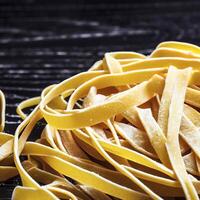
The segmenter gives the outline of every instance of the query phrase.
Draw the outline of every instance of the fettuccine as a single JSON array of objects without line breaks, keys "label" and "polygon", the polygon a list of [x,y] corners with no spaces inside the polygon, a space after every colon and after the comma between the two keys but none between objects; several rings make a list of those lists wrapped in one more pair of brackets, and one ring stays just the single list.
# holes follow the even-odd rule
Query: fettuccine
[{"label": "fettuccine", "polygon": [[[54,85],[49,86],[42,91],[41,96],[25,100],[17,106],[17,112],[23,121],[17,128],[14,135],[3,132],[5,124],[5,96],[0,90],[0,181],[5,181],[19,174],[22,181],[22,186],[16,186],[12,196],[12,200],[54,200],[61,199],[84,200],[110,200],[114,199],[133,200],[143,200],[151,199],[160,200],[169,198],[184,197],[188,200],[197,200],[200,193],[200,53],[200,47],[191,44],[178,42],[163,42],[148,56],[133,52],[116,52],[106,53],[103,59],[96,62],[87,72],[83,72]],[[28,141],[29,136],[33,134],[33,129],[41,124],[41,119],[46,122],[40,135],[35,141]],[[33,111],[28,114],[22,110],[33,107]]]}]

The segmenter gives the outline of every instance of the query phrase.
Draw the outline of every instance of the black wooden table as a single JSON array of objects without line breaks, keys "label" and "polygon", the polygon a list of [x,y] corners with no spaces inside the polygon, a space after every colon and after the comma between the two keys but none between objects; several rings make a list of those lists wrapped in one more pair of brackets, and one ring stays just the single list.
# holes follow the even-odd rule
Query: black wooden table
[{"label": "black wooden table", "polygon": [[[119,1],[110,1],[106,4],[101,1],[88,1],[68,0],[56,1],[44,0],[40,2],[36,0],[11,1],[7,0],[0,0],[0,87],[6,95],[7,106],[6,115],[6,131],[13,134],[21,119],[17,115],[15,110],[18,103],[25,99],[39,95],[42,89],[49,84],[57,83],[75,74],[85,70],[95,61],[100,58],[106,51],[128,50],[132,50],[148,54],[160,41],[171,40],[186,41],[200,45],[200,1],[150,1],[143,2],[137,1],[132,1],[133,3],[127,0]],[[5,183],[0,183],[0,200],[5,200],[10,199],[13,188],[20,183],[20,179],[16,178]]]}]

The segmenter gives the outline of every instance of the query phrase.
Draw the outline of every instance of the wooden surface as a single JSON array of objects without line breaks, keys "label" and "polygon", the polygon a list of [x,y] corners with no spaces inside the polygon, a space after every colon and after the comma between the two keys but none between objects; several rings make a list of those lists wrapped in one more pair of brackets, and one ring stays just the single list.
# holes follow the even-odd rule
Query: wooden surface
[{"label": "wooden surface", "polygon": [[[1,0],[0,3],[0,87],[6,95],[7,106],[6,119],[6,132],[13,133],[20,120],[15,111],[18,103],[27,98],[39,95],[42,89],[49,84],[57,83],[79,72],[86,70],[92,63],[100,58],[107,51],[128,50],[132,50],[148,54],[160,41],[171,40],[175,40],[191,42],[200,45],[200,1],[150,1],[143,2],[139,1],[132,1],[132,4],[125,0],[121,1],[110,1],[106,4],[101,1],[79,1],[75,0],[67,1],[50,1],[45,0],[40,2],[32,0],[17,1]],[[0,200],[5,200],[10,199],[13,188],[20,182],[18,177],[5,183],[0,183]]]}]

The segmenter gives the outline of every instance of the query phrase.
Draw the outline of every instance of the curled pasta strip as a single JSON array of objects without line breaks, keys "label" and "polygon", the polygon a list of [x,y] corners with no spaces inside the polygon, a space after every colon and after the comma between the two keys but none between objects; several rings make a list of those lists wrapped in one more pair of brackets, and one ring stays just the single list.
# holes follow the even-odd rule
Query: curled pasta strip
[{"label": "curled pasta strip", "polygon": [[[23,121],[17,128],[14,135],[4,133],[5,119],[5,96],[0,90],[0,181],[4,181],[19,174],[22,181],[22,186],[17,186],[13,192],[12,199],[17,200],[22,198],[26,200],[46,199],[55,200],[59,199],[86,200],[101,200],[122,199],[126,200],[165,199],[169,197],[184,197],[189,200],[198,198],[200,191],[200,136],[199,132],[200,128],[200,47],[186,43],[176,42],[162,42],[148,57],[139,53],[122,51],[105,53],[104,57],[91,66],[89,70],[76,75],[57,84],[49,86],[42,91],[40,96],[25,100],[17,106],[17,112]],[[39,137],[34,141],[27,141],[36,126],[41,126],[40,120],[46,121]],[[24,109],[35,107],[30,114],[26,114]]]}]

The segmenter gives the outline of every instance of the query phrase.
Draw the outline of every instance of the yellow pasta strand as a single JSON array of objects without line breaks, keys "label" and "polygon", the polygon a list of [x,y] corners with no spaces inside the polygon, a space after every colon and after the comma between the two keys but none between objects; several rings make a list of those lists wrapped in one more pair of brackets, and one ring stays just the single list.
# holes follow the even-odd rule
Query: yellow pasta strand
[{"label": "yellow pasta strand", "polygon": [[164,164],[168,167],[171,167],[168,156],[167,151],[165,146],[166,142],[166,138],[160,127],[158,125],[154,118],[153,119],[152,113],[150,109],[138,109],[139,116],[142,122],[147,134],[152,145],[161,161]]},{"label": "yellow pasta strand", "polygon": [[[163,106],[166,106],[168,109],[164,112],[168,112],[167,122],[163,122],[168,124],[167,125],[167,133],[166,131],[167,140],[166,145],[171,163],[174,170],[181,185],[182,185],[185,195],[188,199],[198,199],[198,196],[190,179],[189,178],[184,165],[183,158],[182,160],[180,149],[178,137],[183,109],[184,98],[186,91],[186,89],[191,72],[191,68],[188,68],[184,70],[180,71],[176,70],[175,68],[171,67],[169,70],[168,75],[166,79],[166,85],[163,92],[169,93],[173,93],[172,94],[169,98],[170,104],[167,104],[163,103]],[[163,101],[164,103],[166,97],[162,97],[161,102],[161,106]],[[173,87],[168,87],[168,85],[173,85]],[[171,80],[171,76],[173,77]],[[179,97],[179,102],[178,100]]]},{"label": "yellow pasta strand", "polygon": [[0,132],[4,130],[5,122],[5,97],[2,91],[0,89]]}]

